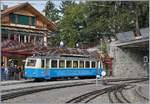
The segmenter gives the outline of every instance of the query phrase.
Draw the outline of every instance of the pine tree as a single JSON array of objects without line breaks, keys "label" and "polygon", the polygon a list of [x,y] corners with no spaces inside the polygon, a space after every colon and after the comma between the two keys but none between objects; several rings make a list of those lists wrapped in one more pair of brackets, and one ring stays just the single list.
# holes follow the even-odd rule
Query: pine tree
[{"label": "pine tree", "polygon": [[71,1],[62,1],[60,8],[60,11],[63,15],[65,10],[66,9],[68,9],[66,8],[74,4],[74,2],[70,0]]},{"label": "pine tree", "polygon": [[45,12],[45,16],[50,20],[55,22],[55,21],[59,20],[60,16],[59,15],[59,10],[56,8],[55,7],[53,3],[52,4],[51,0],[47,0],[49,1],[47,2],[44,10],[43,11]]}]

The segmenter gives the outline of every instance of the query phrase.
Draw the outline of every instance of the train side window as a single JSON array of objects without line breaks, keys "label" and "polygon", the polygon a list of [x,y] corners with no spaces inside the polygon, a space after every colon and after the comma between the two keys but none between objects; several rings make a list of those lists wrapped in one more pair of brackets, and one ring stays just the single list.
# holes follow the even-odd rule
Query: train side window
[{"label": "train side window", "polygon": [[84,68],[84,61],[80,61],[80,68]]},{"label": "train side window", "polygon": [[87,69],[88,68],[90,67],[90,62],[88,61],[87,60],[85,64]]},{"label": "train side window", "polygon": [[73,61],[73,68],[78,68],[78,61]]},{"label": "train side window", "polygon": [[45,60],[41,60],[41,68],[44,68],[45,64]]},{"label": "train side window", "polygon": [[65,66],[65,61],[63,60],[59,60],[59,68],[64,68]]},{"label": "train side window", "polygon": [[57,68],[57,60],[52,60],[51,63],[51,67],[53,68]]},{"label": "train side window", "polygon": [[72,62],[70,61],[66,61],[66,66],[67,68],[71,68],[72,66]]},{"label": "train side window", "polygon": [[50,68],[50,63],[49,65],[50,59],[46,59],[46,68]]},{"label": "train side window", "polygon": [[92,61],[92,68],[95,68],[96,66],[96,62]]}]

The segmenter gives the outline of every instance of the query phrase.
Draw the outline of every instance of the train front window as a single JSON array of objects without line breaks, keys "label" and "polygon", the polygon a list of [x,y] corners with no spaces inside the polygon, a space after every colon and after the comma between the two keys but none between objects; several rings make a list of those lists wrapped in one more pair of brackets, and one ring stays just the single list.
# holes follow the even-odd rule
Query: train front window
[{"label": "train front window", "polygon": [[36,63],[36,60],[32,59],[28,59],[27,66],[35,67]]}]

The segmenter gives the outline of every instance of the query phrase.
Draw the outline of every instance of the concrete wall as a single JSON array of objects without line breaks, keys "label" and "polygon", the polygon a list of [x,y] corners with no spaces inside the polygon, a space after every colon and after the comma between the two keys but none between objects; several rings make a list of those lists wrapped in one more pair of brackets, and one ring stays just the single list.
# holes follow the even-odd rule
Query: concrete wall
[{"label": "concrete wall", "polygon": [[146,69],[145,71],[144,69],[144,65],[143,58],[144,54],[140,49],[136,48],[123,48],[115,47],[113,42],[110,46],[110,52],[109,52],[112,57],[114,58],[113,61],[113,76],[118,77],[139,77],[146,76],[148,74]]}]

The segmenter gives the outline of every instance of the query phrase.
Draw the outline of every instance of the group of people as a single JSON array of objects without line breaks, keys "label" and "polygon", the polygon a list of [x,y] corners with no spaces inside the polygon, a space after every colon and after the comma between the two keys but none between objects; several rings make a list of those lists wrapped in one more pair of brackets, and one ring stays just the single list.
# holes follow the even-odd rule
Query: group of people
[{"label": "group of people", "polygon": [[1,81],[8,80],[19,80],[23,78],[23,71],[21,67],[16,65],[15,65],[11,67],[6,67],[3,65],[1,65]]}]

